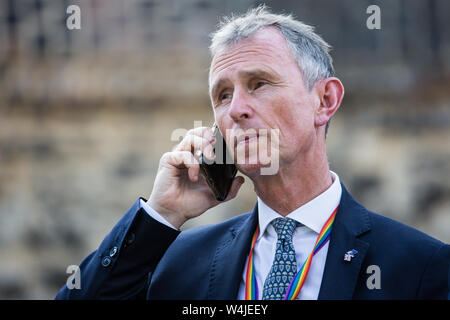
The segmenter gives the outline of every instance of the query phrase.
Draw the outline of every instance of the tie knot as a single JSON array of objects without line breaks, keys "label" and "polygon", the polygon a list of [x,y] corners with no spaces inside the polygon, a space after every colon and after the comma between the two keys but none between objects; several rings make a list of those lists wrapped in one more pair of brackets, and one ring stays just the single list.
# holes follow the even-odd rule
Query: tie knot
[{"label": "tie knot", "polygon": [[276,219],[272,221],[272,223],[277,233],[279,239],[291,240],[294,231],[297,226],[297,222],[294,220],[290,218],[276,218]]}]

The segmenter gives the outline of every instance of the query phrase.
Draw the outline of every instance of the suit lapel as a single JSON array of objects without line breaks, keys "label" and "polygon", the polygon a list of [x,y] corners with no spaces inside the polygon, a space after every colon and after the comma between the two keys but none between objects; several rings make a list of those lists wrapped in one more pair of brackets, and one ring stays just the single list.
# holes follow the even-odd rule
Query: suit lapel
[{"label": "suit lapel", "polygon": [[[365,208],[356,202],[342,184],[342,195],[340,205],[338,210],[330,237],[330,242],[320,291],[318,299],[322,300],[341,299],[351,299],[353,295],[362,264],[370,244],[358,238],[362,234],[370,230],[370,223],[368,214]],[[353,249],[358,251],[350,261],[345,261],[344,258],[345,253]]]},{"label": "suit lapel", "polygon": [[237,298],[240,283],[245,262],[250,250],[251,239],[256,228],[258,217],[257,204],[250,215],[240,224],[230,229],[223,242],[218,247],[211,267],[210,278],[210,284],[208,292],[208,299],[215,299],[232,300]]}]

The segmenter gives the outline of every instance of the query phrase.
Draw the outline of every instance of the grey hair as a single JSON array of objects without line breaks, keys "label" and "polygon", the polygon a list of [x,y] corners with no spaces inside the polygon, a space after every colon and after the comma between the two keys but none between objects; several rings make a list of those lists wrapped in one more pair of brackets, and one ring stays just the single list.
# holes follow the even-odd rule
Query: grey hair
[{"label": "grey hair", "polygon": [[[296,20],[290,15],[275,14],[270,12],[266,5],[261,5],[256,8],[251,9],[246,13],[237,17],[232,14],[228,17],[224,17],[219,24],[218,29],[210,35],[211,37],[210,53],[212,58],[218,53],[224,50],[229,46],[243,39],[251,37],[255,32],[265,27],[275,27],[281,32],[285,39],[301,72],[306,88],[310,91],[319,80],[334,76],[334,70],[332,58],[329,53],[331,46],[326,42],[319,35],[314,32],[314,27],[307,25],[300,21]],[[329,125],[329,121],[326,126],[325,135],[326,135]]]},{"label": "grey hair", "polygon": [[331,57],[329,53],[331,46],[315,33],[313,27],[296,20],[290,15],[274,14],[269,11],[266,5],[261,5],[256,8],[250,10],[243,15],[235,17],[233,14],[231,16],[223,18],[219,25],[218,30],[211,34],[211,39],[210,52],[212,57],[238,41],[250,37],[257,31],[262,28],[272,26],[277,28],[283,35],[301,71],[306,86],[310,91],[318,80],[334,76],[334,69]]}]

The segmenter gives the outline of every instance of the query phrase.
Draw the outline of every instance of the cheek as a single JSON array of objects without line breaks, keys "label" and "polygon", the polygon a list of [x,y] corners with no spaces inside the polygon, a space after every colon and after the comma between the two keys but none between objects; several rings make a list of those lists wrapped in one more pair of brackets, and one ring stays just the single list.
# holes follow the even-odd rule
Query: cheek
[{"label": "cheek", "polygon": [[227,129],[233,128],[232,127],[233,125],[232,120],[230,117],[226,117],[224,112],[218,111],[218,110],[214,112],[215,119],[215,123],[218,125],[221,132],[226,141],[226,144],[228,144],[231,142],[227,141]]},{"label": "cheek", "polygon": [[214,115],[214,119],[219,128],[226,128],[227,123],[226,122],[225,112],[223,112],[223,108],[213,108]]},{"label": "cheek", "polygon": [[284,97],[278,100],[275,111],[271,116],[271,120],[273,124],[272,128],[278,128],[280,131],[280,150],[282,154],[294,152],[297,152],[299,148],[303,149],[310,141],[314,134],[314,113],[311,107],[311,103],[306,99],[301,99],[294,97],[288,98]]},{"label": "cheek", "polygon": [[304,131],[309,127],[313,127],[314,121],[311,110],[306,102],[299,99],[295,99],[295,97],[287,98],[284,97],[277,100],[275,104],[274,102],[275,108],[272,110],[275,111],[271,114],[270,121],[274,122],[275,126],[280,129],[281,132],[292,132]]}]

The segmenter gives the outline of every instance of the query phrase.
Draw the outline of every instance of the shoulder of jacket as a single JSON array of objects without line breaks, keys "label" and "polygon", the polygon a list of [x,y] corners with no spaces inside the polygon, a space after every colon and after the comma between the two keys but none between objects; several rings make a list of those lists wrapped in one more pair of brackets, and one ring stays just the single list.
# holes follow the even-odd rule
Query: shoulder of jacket
[{"label": "shoulder of jacket", "polygon": [[372,232],[373,233],[384,238],[388,241],[410,245],[419,249],[438,249],[446,244],[439,240],[419,230],[404,223],[385,216],[384,215],[367,210],[371,222]]}]

